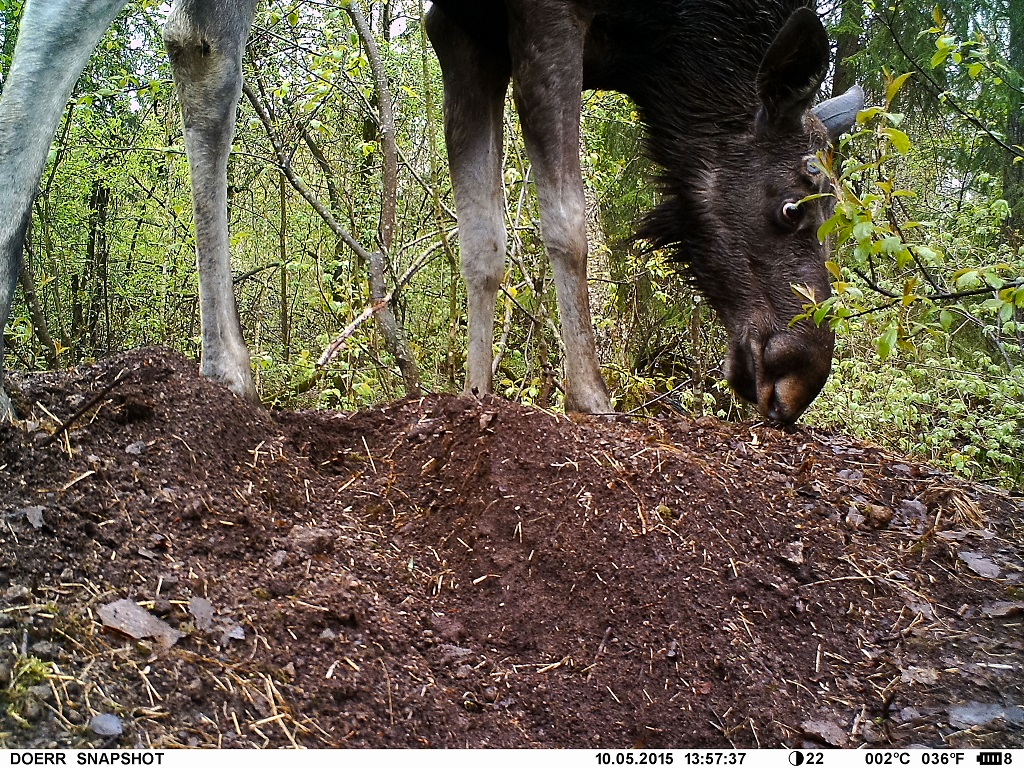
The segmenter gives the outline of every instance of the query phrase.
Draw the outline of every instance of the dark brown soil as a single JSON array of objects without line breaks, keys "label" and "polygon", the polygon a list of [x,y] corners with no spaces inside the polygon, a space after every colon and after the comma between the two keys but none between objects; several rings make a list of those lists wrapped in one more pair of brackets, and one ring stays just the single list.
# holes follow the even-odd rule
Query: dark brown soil
[{"label": "dark brown soil", "polygon": [[[874,745],[1024,746],[1024,549],[1024,506],[1019,498],[964,482],[840,435],[673,417],[628,421],[577,420],[500,401],[434,396],[353,413],[260,411],[199,377],[192,362],[160,350],[140,350],[90,368],[14,379],[28,421],[0,428],[0,746],[623,747]],[[129,638],[105,607],[125,598],[142,606],[168,631]]]}]

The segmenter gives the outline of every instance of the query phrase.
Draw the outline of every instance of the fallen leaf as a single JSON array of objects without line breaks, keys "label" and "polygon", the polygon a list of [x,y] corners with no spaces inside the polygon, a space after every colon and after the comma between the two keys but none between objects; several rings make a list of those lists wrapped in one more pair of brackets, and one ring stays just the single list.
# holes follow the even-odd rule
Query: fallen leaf
[{"label": "fallen leaf", "polygon": [[939,680],[939,671],[929,667],[920,667],[910,666],[902,671],[902,681],[909,683],[915,682],[926,685],[934,685]]},{"label": "fallen leaf", "polygon": [[854,529],[859,529],[864,524],[866,520],[865,516],[858,511],[855,507],[851,506],[846,516],[845,521],[848,526]]},{"label": "fallen leaf", "polygon": [[831,746],[842,747],[846,745],[848,736],[845,730],[834,722],[822,720],[807,720],[800,724],[805,734]]},{"label": "fallen leaf", "polygon": [[927,619],[931,620],[935,620],[935,612],[931,605],[925,602],[912,593],[907,592],[903,592],[902,595],[905,605],[915,613],[920,615]]},{"label": "fallen leaf", "polygon": [[923,503],[915,499],[906,499],[901,502],[901,510],[910,515],[924,516],[928,514],[928,507]]},{"label": "fallen leaf", "polygon": [[98,607],[97,611],[105,627],[108,627],[136,639],[153,638],[165,651],[175,644],[184,634],[176,630],[164,621],[154,616],[131,600],[123,599]]},{"label": "fallen leaf", "polygon": [[949,712],[949,721],[951,726],[960,729],[966,729],[975,726],[985,726],[998,719],[1017,725],[1024,725],[1024,711],[1019,707],[1005,707],[1001,705],[978,702],[967,702],[967,703],[950,707]]},{"label": "fallen leaf", "polygon": [[236,640],[240,641],[245,639],[245,633],[244,628],[235,622],[234,624],[225,624],[222,628],[222,632],[220,640],[221,647],[227,646],[230,640]]},{"label": "fallen leaf", "polygon": [[961,551],[958,555],[959,559],[965,563],[970,570],[983,577],[988,578],[997,578],[1001,572],[1001,568],[988,558],[975,552]]},{"label": "fallen leaf", "polygon": [[43,525],[43,513],[45,508],[41,506],[29,506],[31,507],[26,507],[21,510],[28,522],[36,529],[40,529]]},{"label": "fallen leaf", "polygon": [[214,629],[214,619],[215,611],[211,602],[203,597],[192,596],[189,601],[189,612],[194,618],[196,627],[203,632],[212,632]]},{"label": "fallen leaf", "polygon": [[993,618],[1009,617],[1024,614],[1024,602],[1018,601],[1014,602],[1006,601],[997,601],[989,604],[982,607],[982,612],[986,617]]}]

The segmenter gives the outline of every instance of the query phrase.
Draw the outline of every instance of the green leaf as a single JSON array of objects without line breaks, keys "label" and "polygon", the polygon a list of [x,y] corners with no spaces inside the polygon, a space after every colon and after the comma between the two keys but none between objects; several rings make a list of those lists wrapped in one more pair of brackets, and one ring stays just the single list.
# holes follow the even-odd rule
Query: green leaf
[{"label": "green leaf", "polygon": [[891,354],[897,342],[898,336],[898,330],[896,324],[892,323],[887,328],[883,334],[876,339],[876,350],[881,360],[886,360]]},{"label": "green leaf", "polygon": [[824,243],[828,236],[834,232],[840,225],[840,219],[838,215],[834,215],[828,219],[819,227],[817,235],[819,242]]},{"label": "green leaf", "polygon": [[940,48],[932,57],[930,61],[930,65],[932,69],[936,68],[943,63],[944,63],[951,53],[951,49],[947,47],[948,48]]},{"label": "green leaf", "polygon": [[895,78],[889,82],[886,88],[886,102],[887,104],[891,103],[900,90],[909,78],[912,76],[913,72],[907,72]]},{"label": "green leaf", "polygon": [[907,134],[895,128],[889,127],[884,127],[879,131],[887,137],[897,151],[901,154],[905,155],[911,148],[912,142]]},{"label": "green leaf", "polygon": [[865,124],[880,114],[881,114],[885,111],[880,107],[875,106],[860,111],[857,116],[857,123],[862,125]]},{"label": "green leaf", "polygon": [[881,242],[881,252],[890,255],[895,255],[899,256],[900,252],[906,250],[905,246],[900,238],[894,235],[891,235],[884,238]]},{"label": "green leaf", "polygon": [[873,222],[869,221],[861,221],[854,225],[853,232],[855,238],[862,243],[871,239],[875,231],[875,226]]}]

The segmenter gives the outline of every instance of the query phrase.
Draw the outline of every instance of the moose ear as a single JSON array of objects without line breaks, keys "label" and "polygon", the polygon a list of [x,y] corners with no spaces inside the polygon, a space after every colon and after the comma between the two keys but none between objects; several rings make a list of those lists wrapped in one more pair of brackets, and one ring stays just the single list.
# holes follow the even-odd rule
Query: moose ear
[{"label": "moose ear", "polygon": [[776,129],[795,129],[801,124],[804,114],[812,103],[827,73],[829,63],[830,49],[827,34],[816,13],[808,8],[800,8],[791,15],[770,46],[761,63],[756,80],[757,91],[761,104],[757,119],[758,127],[770,127]]}]

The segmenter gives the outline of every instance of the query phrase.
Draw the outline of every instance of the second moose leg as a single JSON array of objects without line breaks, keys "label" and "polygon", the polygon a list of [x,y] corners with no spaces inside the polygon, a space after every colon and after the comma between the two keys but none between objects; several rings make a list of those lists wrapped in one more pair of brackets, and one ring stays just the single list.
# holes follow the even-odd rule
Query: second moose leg
[{"label": "second moose leg", "polygon": [[598,362],[587,285],[587,244],[584,189],[580,164],[580,123],[583,59],[581,22],[564,3],[537,1],[509,4],[510,42],[513,66],[513,88],[527,149],[535,170],[540,201],[542,234],[553,266],[565,354],[565,410],[587,413],[606,413],[612,410]]},{"label": "second moose leg", "polygon": [[164,37],[173,68],[184,124],[186,146],[192,179],[203,343],[201,370],[204,376],[222,383],[246,399],[258,400],[234,296],[227,214],[227,167],[242,81],[241,60],[255,12],[256,0],[177,0],[164,28]]}]

